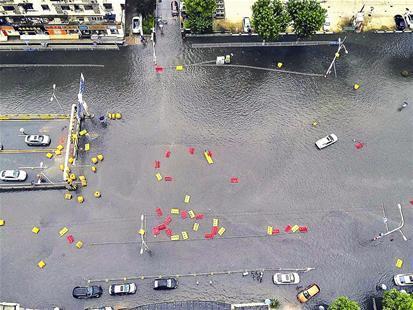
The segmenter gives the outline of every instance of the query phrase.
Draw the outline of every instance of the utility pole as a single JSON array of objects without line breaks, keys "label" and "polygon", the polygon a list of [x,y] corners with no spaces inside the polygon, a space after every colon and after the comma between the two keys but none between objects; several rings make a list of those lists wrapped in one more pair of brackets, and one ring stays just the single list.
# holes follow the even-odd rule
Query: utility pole
[{"label": "utility pole", "polygon": [[341,42],[341,38],[338,38],[338,42],[339,42],[338,48],[332,61],[324,76],[326,78],[331,72],[333,68],[334,70],[335,77],[337,77],[336,69],[335,64],[336,60],[340,57],[340,53],[341,49],[344,49],[345,53],[348,54],[348,51],[345,46],[344,43],[346,39],[346,36]]},{"label": "utility pole", "polygon": [[[388,228],[386,233],[379,233],[379,235],[373,238],[371,241],[375,241],[380,239],[397,231],[399,231],[401,234],[404,241],[407,241],[407,237],[404,234],[401,229],[404,225],[405,224],[403,215],[402,210],[401,204],[398,204],[398,208],[400,213],[401,218],[401,222],[399,226],[389,231]],[[384,212],[384,208],[383,209],[383,213],[384,213],[383,220],[387,228],[387,219]]]}]

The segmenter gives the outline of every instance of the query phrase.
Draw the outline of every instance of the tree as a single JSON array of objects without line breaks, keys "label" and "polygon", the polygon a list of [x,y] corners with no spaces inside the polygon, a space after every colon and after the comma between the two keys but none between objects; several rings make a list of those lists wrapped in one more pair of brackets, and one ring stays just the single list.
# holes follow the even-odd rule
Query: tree
[{"label": "tree", "polygon": [[271,298],[270,308],[273,309],[278,309],[280,307],[280,303],[278,299],[274,298],[272,300]]},{"label": "tree", "polygon": [[186,15],[188,16],[188,20],[189,26],[192,31],[196,33],[203,33],[208,32],[212,30],[213,20],[214,15],[216,10],[216,0],[185,0],[185,7]]},{"label": "tree", "polygon": [[395,289],[391,289],[393,290],[386,291],[384,292],[383,305],[383,309],[386,310],[409,310],[413,309],[413,299],[412,295],[402,292],[399,291]]},{"label": "tree", "polygon": [[136,3],[137,11],[144,17],[146,17],[153,14],[156,7],[156,0],[138,0]]},{"label": "tree", "polygon": [[278,38],[280,32],[285,32],[287,26],[290,21],[289,15],[287,13],[284,6],[280,0],[257,0],[252,7],[252,23],[255,30],[264,40],[274,40]]},{"label": "tree", "polygon": [[359,304],[356,302],[349,299],[348,297],[344,296],[340,296],[332,302],[332,304],[327,308],[330,310],[359,310],[361,309]]},{"label": "tree", "polygon": [[287,10],[293,22],[294,30],[297,35],[301,37],[305,37],[313,34],[321,28],[325,21],[326,15],[327,10],[321,7],[318,1],[314,0],[289,0],[287,3]]}]

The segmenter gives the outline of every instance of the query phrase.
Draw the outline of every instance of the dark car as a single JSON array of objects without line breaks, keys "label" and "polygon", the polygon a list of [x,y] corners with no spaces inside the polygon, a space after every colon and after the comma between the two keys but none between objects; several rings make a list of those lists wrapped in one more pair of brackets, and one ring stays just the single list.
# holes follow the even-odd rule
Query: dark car
[{"label": "dark car", "polygon": [[178,285],[178,283],[176,279],[174,278],[167,278],[163,279],[163,278],[161,279],[155,279],[153,284],[153,288],[156,290],[164,290],[175,289]]},{"label": "dark car", "polygon": [[103,291],[101,286],[90,286],[88,287],[75,287],[73,290],[72,294],[74,298],[83,299],[94,298],[98,298],[102,296]]},{"label": "dark car", "polygon": [[405,30],[406,26],[406,22],[404,18],[402,17],[404,16],[399,15],[395,15],[394,18],[396,25],[396,29],[400,31],[401,31]]}]

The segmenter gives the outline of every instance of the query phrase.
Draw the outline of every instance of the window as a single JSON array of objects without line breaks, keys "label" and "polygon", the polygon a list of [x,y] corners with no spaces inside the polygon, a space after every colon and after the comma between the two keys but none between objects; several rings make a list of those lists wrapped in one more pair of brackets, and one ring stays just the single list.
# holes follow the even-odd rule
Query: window
[{"label": "window", "polygon": [[68,5],[61,5],[61,9],[64,10],[70,10],[70,6]]},{"label": "window", "polygon": [[112,8],[112,4],[110,3],[104,3],[103,5],[106,10],[111,10]]},{"label": "window", "polygon": [[14,6],[3,6],[3,9],[6,11],[14,11],[15,7],[14,9]]},{"label": "window", "polygon": [[25,3],[22,5],[23,7],[26,11],[29,10],[33,10],[33,4],[31,3]]},{"label": "window", "polygon": [[42,9],[45,11],[50,11],[50,9],[48,5],[41,5]]},{"label": "window", "polygon": [[84,10],[93,10],[93,7],[90,5],[84,5]]}]

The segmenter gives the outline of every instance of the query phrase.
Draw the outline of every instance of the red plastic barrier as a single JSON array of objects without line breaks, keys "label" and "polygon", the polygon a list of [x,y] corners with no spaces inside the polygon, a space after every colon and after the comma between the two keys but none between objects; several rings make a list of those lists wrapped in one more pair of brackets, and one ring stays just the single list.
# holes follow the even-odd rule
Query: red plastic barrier
[{"label": "red plastic barrier", "polygon": [[170,176],[165,176],[164,179],[166,181],[171,181],[174,179]]},{"label": "red plastic barrier", "polygon": [[206,233],[205,235],[205,239],[213,239],[214,237],[215,236],[210,233]]},{"label": "red plastic barrier", "polygon": [[304,233],[308,232],[308,227],[306,226],[300,226],[299,229],[299,231]]},{"label": "red plastic barrier", "polygon": [[364,144],[360,142],[357,142],[355,145],[356,149],[360,149],[363,148]]},{"label": "red plastic barrier", "polygon": [[230,182],[233,183],[239,183],[239,179],[236,177],[231,177]]},{"label": "red plastic barrier", "polygon": [[204,218],[204,214],[196,214],[196,217],[195,217],[197,220],[202,219]]},{"label": "red plastic barrier", "polygon": [[160,161],[156,160],[155,159],[154,167],[155,169],[159,169],[160,167]]},{"label": "red plastic barrier", "polygon": [[280,233],[280,229],[273,229],[272,233],[273,235],[278,234]]},{"label": "red plastic barrier", "polygon": [[158,207],[157,209],[156,207],[156,213],[160,218],[163,214],[162,209]]},{"label": "red plastic barrier", "polygon": [[168,237],[172,236],[172,230],[168,228],[168,229],[165,230],[165,232]]},{"label": "red plastic barrier", "polygon": [[195,148],[193,147],[189,147],[188,150],[189,154],[193,155],[195,152]]},{"label": "red plastic barrier", "polygon": [[181,217],[182,219],[186,219],[188,216],[188,212],[184,210],[182,210],[181,213]]},{"label": "red plastic barrier", "polygon": [[285,232],[287,233],[291,232],[292,226],[291,225],[287,225],[285,228]]},{"label": "red plastic barrier", "polygon": [[169,151],[168,149],[165,153],[165,157],[168,158],[170,157],[171,153],[170,149]]},{"label": "red plastic barrier", "polygon": [[163,67],[159,66],[155,66],[156,73],[163,73],[164,69]]},{"label": "red plastic barrier", "polygon": [[413,205],[413,200],[411,200],[410,203],[411,204]]},{"label": "red plastic barrier", "polygon": [[167,224],[163,223],[157,226],[158,230],[165,230],[166,229],[166,225]]},{"label": "red plastic barrier", "polygon": [[154,236],[156,236],[160,234],[160,230],[156,227],[154,227],[153,229],[152,227],[152,232]]},{"label": "red plastic barrier", "polygon": [[208,155],[211,157],[213,157],[213,155],[211,151],[209,149],[208,151]]},{"label": "red plastic barrier", "polygon": [[71,244],[74,242],[74,237],[72,235],[68,235],[67,238],[68,243]]},{"label": "red plastic barrier", "polygon": [[211,232],[211,233],[213,236],[217,235],[218,231],[218,227],[217,226],[213,226]]},{"label": "red plastic barrier", "polygon": [[165,225],[169,225],[171,223],[172,219],[173,218],[169,215],[165,218],[164,223]]}]

